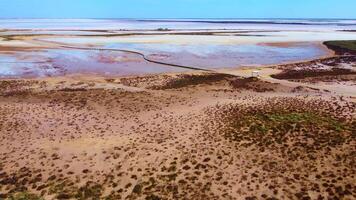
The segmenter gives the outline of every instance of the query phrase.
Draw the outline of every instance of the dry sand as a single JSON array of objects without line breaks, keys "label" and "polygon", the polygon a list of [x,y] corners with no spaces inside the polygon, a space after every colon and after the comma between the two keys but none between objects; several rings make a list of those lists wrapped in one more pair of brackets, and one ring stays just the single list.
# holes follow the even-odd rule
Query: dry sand
[{"label": "dry sand", "polygon": [[[352,69],[342,80],[334,79],[332,88],[323,78],[313,75],[295,80],[271,78],[271,74],[287,75],[297,69],[302,70],[304,74],[310,73],[307,69],[322,65],[323,60],[314,63],[294,64],[261,69],[261,79],[240,77],[249,75],[253,69],[227,70],[222,74],[199,72],[111,78],[76,75],[61,77],[34,79],[0,80],[0,199],[24,196],[28,199],[36,199],[35,195],[48,199],[145,199],[149,200],[166,199],[356,199],[355,156],[356,141],[355,136],[356,95],[355,86],[355,60],[348,62]],[[340,88],[348,84],[353,86],[344,94]]]},{"label": "dry sand", "polygon": [[[332,57],[317,60],[260,68],[261,78],[250,78],[251,73],[257,68],[222,69],[210,73],[201,71],[128,77],[107,77],[78,74],[45,78],[0,80],[0,199],[143,199],[147,200],[176,199],[356,199],[356,155],[356,81],[356,56]],[[16,36],[21,40],[1,41],[0,51],[9,54],[19,51],[34,51],[58,46],[28,37]],[[162,42],[169,41],[177,36],[152,36],[125,38],[118,38],[126,41],[152,39]],[[191,36],[179,35],[183,42],[207,43],[208,36],[195,36],[200,40],[192,41]],[[269,43],[264,45],[286,46],[286,43]],[[215,41],[226,43],[226,37]],[[294,33],[293,37],[305,36],[300,33]],[[25,39],[27,48],[23,48]]]}]

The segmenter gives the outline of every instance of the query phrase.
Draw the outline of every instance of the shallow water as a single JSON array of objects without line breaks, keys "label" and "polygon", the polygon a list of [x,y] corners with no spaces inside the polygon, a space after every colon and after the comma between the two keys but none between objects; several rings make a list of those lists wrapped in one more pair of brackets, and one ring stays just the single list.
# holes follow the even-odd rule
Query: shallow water
[{"label": "shallow water", "polygon": [[267,65],[309,59],[320,57],[326,54],[326,50],[315,44],[297,44],[286,47],[279,47],[253,44],[235,45],[183,45],[161,44],[111,44],[104,47],[119,49],[128,49],[145,53],[150,59],[171,63],[191,66],[208,69],[221,68],[227,68],[244,66]]},{"label": "shallow water", "polygon": [[95,44],[104,45],[120,43],[135,44],[165,44],[188,45],[228,45],[251,44],[278,42],[319,42],[329,40],[356,40],[356,32],[334,31],[311,31],[307,30],[303,31],[284,31],[272,32],[267,30],[265,31],[253,32],[241,34],[232,33],[234,34],[212,35],[162,35],[158,32],[154,35],[143,35],[121,36],[103,37],[99,36],[95,37],[82,36],[70,37],[54,37],[45,39],[45,40],[70,44],[78,44],[82,45],[89,44]]},{"label": "shallow water", "polygon": [[[18,77],[25,76],[29,77],[46,76],[52,76],[79,73],[90,73],[108,75],[136,75],[141,74],[184,71],[183,69],[162,65],[146,62],[141,56],[129,53],[106,51],[68,50],[54,50],[54,49],[41,52],[20,52],[10,55],[0,55],[0,77]],[[243,66],[255,66],[260,65],[275,64],[319,57],[325,55],[325,50],[314,44],[302,44],[286,47],[278,47],[259,45],[239,45],[235,46],[227,45],[179,45],[157,44],[111,44],[102,47],[116,49],[127,49],[142,52],[150,59],[163,62],[182,65],[207,69],[236,67]]]},{"label": "shallow water", "polygon": [[182,69],[150,63],[143,60],[140,56],[125,53],[115,52],[92,51],[78,50],[46,50],[48,51],[32,53],[26,52],[21,52],[10,55],[0,55],[0,78],[40,77],[57,76],[80,73],[89,74],[93,74],[111,76],[117,75],[121,76],[128,75],[134,75],[169,72],[179,72],[184,70]]},{"label": "shallow water", "polygon": [[[0,20],[0,35],[47,34],[59,36],[43,39],[52,42],[58,42],[73,46],[90,46],[106,48],[131,50],[143,53],[150,59],[163,62],[207,69],[268,65],[317,58],[327,55],[328,51],[317,43],[327,40],[339,40],[356,39],[356,33],[336,30],[356,30],[356,20],[350,20],[219,20],[177,20],[173,21],[161,20],[108,20],[78,19],[56,20],[51,19],[31,20],[11,20]],[[106,75],[130,75],[169,72],[178,72],[186,69],[166,66],[147,62],[141,56],[129,53],[106,51],[93,51],[69,49],[64,50],[56,49],[50,49],[37,52],[16,52],[12,54],[4,54],[0,52],[0,77],[23,77],[52,76],[79,73],[90,73]],[[184,31],[221,31],[226,32],[213,35],[167,35],[165,31],[156,31],[157,28],[169,28],[179,32]],[[1,41],[0,45],[30,46],[34,44],[18,40],[12,41]],[[139,33],[135,35],[105,37],[92,35],[105,35],[111,33]],[[265,43],[285,43],[289,45],[269,45]],[[244,31],[244,33],[239,33],[235,31]]]},{"label": "shallow water", "polygon": [[99,29],[106,30],[117,30],[121,29],[134,30],[141,30],[162,28],[177,29],[248,29],[271,30],[316,30],[325,29],[329,30],[346,29],[356,29],[356,20],[333,20],[323,19],[319,20],[303,19],[296,20],[278,19],[226,19],[222,20],[212,19],[170,19],[148,20],[139,20],[131,19],[133,20],[117,19],[0,19],[0,28],[7,29],[46,29],[85,30]]}]

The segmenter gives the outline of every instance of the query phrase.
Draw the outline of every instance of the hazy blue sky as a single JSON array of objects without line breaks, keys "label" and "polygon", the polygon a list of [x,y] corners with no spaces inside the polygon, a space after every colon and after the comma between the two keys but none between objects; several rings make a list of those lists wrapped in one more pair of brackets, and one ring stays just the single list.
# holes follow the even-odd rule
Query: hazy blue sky
[{"label": "hazy blue sky", "polygon": [[356,19],[356,0],[0,0],[0,18],[351,18]]}]

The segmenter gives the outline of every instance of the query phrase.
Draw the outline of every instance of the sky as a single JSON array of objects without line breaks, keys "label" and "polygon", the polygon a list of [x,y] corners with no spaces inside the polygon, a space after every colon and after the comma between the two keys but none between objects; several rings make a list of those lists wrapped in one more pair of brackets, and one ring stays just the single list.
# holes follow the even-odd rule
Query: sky
[{"label": "sky", "polygon": [[0,0],[0,18],[331,18],[356,19],[356,0]]}]

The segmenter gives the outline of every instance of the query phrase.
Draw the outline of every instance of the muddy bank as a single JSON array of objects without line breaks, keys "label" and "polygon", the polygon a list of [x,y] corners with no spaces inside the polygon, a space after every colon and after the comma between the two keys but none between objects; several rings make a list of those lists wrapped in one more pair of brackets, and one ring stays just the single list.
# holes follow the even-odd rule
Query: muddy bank
[{"label": "muddy bank", "polygon": [[282,70],[280,73],[271,75],[273,78],[280,79],[293,80],[314,79],[312,78],[322,80],[323,78],[334,79],[336,80],[341,78],[339,77],[344,77],[345,80],[349,76],[351,81],[356,75],[355,66],[356,68],[356,56],[341,56],[339,57],[333,57],[329,58],[321,59],[300,63],[296,63],[284,65],[277,66],[276,68]]},{"label": "muddy bank", "polygon": [[333,50],[336,54],[341,55],[349,54],[350,55],[356,55],[356,42],[355,40],[351,40],[349,41],[327,41],[322,44],[326,45],[329,48]]}]

